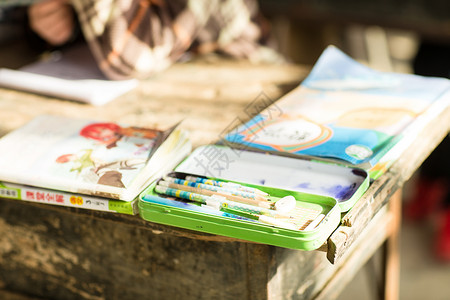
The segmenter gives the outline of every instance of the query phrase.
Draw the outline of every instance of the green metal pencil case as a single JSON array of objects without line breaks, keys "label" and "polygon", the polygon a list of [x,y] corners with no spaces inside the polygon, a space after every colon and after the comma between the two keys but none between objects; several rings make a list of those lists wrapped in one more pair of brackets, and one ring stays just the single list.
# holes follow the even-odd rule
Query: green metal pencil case
[{"label": "green metal pencil case", "polygon": [[314,250],[322,245],[340,223],[340,215],[342,208],[347,209],[361,196],[368,186],[369,178],[365,171],[316,162],[246,151],[236,150],[222,146],[208,145],[197,149],[168,176],[172,181],[179,180],[183,181],[193,175],[198,178],[219,180],[257,189],[268,194],[269,202],[274,205],[292,196],[295,200],[295,206],[280,215],[264,217],[247,212],[239,213],[226,203],[220,202],[218,207],[212,207],[198,201],[179,200],[179,194],[168,195],[161,193],[161,181],[156,182],[150,186],[140,195],[139,212],[142,218],[149,221],[188,229],[282,247],[303,250]]}]

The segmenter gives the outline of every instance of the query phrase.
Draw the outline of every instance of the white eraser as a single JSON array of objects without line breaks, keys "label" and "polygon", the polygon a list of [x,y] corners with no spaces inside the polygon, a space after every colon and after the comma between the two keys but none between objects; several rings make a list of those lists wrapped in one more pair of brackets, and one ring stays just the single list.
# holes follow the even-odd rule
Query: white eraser
[{"label": "white eraser", "polygon": [[287,213],[294,209],[296,205],[296,200],[293,196],[289,195],[280,199],[276,202],[274,206],[276,211],[278,211],[282,213]]}]

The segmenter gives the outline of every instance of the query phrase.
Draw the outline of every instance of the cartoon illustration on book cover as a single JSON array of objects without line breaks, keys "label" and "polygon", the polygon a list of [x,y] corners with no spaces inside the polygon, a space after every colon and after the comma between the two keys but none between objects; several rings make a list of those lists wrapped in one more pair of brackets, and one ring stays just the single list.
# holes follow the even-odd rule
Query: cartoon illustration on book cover
[{"label": "cartoon illustration on book cover", "polygon": [[160,132],[150,129],[131,127],[122,127],[114,123],[94,123],[83,127],[79,132],[79,136],[91,142],[92,148],[82,149],[73,153],[66,153],[57,157],[55,161],[59,164],[70,164],[69,172],[73,172],[85,181],[122,188],[126,187],[123,181],[124,174],[142,167],[147,161],[150,152],[155,145],[160,134]]}]

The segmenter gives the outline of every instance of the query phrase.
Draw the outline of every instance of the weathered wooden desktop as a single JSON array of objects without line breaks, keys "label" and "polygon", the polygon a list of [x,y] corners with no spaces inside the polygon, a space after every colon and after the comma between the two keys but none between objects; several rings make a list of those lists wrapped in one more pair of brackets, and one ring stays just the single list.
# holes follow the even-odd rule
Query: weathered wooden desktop
[{"label": "weathered wooden desktop", "polygon": [[[318,299],[331,299],[337,296],[363,265],[381,248],[383,252],[382,294],[387,299],[398,298],[399,269],[398,240],[401,211],[401,187],[450,130],[450,109],[448,109],[418,134],[416,141],[392,167],[389,172],[374,182],[353,209],[344,215],[340,225],[320,250],[307,252],[280,248],[165,226],[143,221],[138,217],[0,199],[0,288],[24,299],[40,297],[47,299]],[[251,65],[247,63],[225,61],[212,57],[203,61],[179,64],[141,84],[137,89],[102,107],[97,107],[4,89],[0,89],[0,135],[4,135],[36,116],[44,113],[118,121],[132,125],[165,128],[183,119],[182,126],[190,131],[194,147],[215,141],[238,118],[246,120],[245,108],[261,98],[274,100],[295,86],[307,75],[308,69],[292,65]]]}]

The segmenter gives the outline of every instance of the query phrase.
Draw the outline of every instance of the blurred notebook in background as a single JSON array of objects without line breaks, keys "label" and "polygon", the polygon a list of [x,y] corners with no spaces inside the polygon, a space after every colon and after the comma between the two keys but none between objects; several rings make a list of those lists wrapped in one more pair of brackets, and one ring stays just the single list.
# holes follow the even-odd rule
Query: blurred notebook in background
[{"label": "blurred notebook in background", "polygon": [[54,52],[44,59],[23,67],[18,70],[14,70],[5,68],[0,68],[0,86],[49,96],[82,102],[98,106],[105,104],[115,99],[125,93],[135,88],[138,84],[138,80],[133,79],[127,80],[108,80],[102,73],[98,67],[86,44],[77,45],[62,52]]}]

